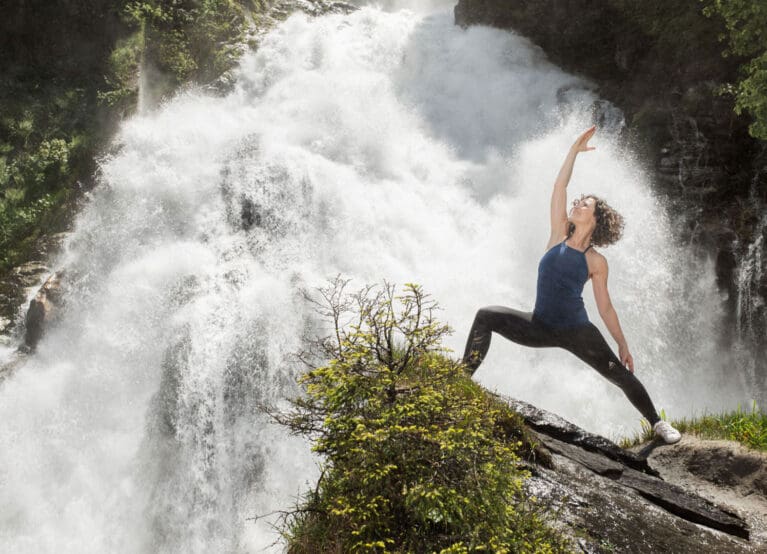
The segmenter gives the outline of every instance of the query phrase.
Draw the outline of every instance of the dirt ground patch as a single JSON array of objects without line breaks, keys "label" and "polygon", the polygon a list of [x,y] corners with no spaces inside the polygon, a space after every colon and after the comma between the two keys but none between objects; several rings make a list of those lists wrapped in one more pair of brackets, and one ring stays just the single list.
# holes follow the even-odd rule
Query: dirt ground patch
[{"label": "dirt ground patch", "polygon": [[734,441],[701,439],[692,435],[683,435],[682,441],[674,445],[663,445],[648,449],[646,444],[631,449],[636,452],[646,451],[649,465],[658,472],[664,480],[678,485],[707,499],[723,508],[738,514],[747,522],[751,532],[751,542],[756,545],[762,545],[767,549],[767,454],[752,450]]}]

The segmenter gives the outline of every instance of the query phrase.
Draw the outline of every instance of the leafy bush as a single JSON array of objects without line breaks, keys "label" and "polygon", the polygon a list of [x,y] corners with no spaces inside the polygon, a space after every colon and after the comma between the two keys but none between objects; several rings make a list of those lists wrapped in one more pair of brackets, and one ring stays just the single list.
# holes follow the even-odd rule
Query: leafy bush
[{"label": "leafy bush", "polygon": [[729,47],[724,51],[723,56],[744,56],[747,60],[740,67],[741,77],[736,84],[728,84],[720,88],[720,93],[734,94],[736,100],[734,109],[738,115],[747,110],[755,119],[749,127],[750,134],[756,138],[767,140],[767,32],[767,4],[762,0],[699,0],[705,4],[703,12],[707,17],[720,16],[724,20],[727,31],[719,36],[719,40],[728,40]]},{"label": "leafy bush", "polygon": [[123,108],[123,111],[130,111],[137,101],[138,93],[138,76],[144,44],[144,28],[141,24],[139,29],[127,37],[118,39],[109,57],[108,66],[109,70],[105,78],[107,89],[98,92],[98,97],[100,101],[109,106]]},{"label": "leafy bush", "polygon": [[70,128],[67,133],[58,129],[65,126],[58,114],[51,113],[60,105],[63,115],[73,95],[59,91],[58,95],[51,94],[49,106],[27,106],[18,114],[8,114],[0,124],[0,128],[6,140],[0,147],[0,271],[17,263],[32,240],[40,233],[40,228],[50,222],[70,195],[75,173],[85,165],[90,146],[88,137]]},{"label": "leafy bush", "polygon": [[[464,365],[447,357],[439,340],[451,330],[432,316],[437,304],[429,300],[418,285],[408,283],[403,294],[395,297],[394,287],[386,283],[382,290],[369,286],[348,297],[342,292],[347,282],[337,278],[329,288],[319,289],[326,303],[315,302],[319,312],[333,322],[333,335],[315,341],[312,348],[298,357],[311,368],[300,378],[307,395],[294,400],[291,413],[274,415],[293,432],[311,437],[314,451],[324,456],[324,466],[315,490],[309,492],[295,511],[285,513],[282,525],[290,553],[337,552],[566,552],[567,542],[544,524],[544,508],[523,493],[523,481],[529,474],[519,457],[533,449],[520,416],[471,381]],[[353,320],[346,328],[341,320],[350,315]]]},{"label": "leafy bush", "polygon": [[[242,42],[247,23],[247,5],[234,0],[133,0],[124,3],[123,13],[128,23],[140,30],[142,37],[141,44],[144,56],[170,80],[170,90],[187,81],[208,82],[233,66],[237,57],[236,44]],[[113,72],[116,77],[120,72],[118,68],[125,60],[117,57],[113,62]],[[258,2],[253,9],[264,9]]]}]

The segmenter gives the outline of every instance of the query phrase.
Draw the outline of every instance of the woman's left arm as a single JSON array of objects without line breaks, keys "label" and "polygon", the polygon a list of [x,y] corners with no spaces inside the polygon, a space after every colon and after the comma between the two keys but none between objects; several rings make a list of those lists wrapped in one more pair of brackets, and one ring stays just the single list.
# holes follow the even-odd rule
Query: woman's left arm
[{"label": "woman's left arm", "polygon": [[606,259],[601,254],[594,258],[594,269],[592,275],[592,283],[595,298],[600,315],[611,334],[618,344],[620,361],[633,373],[634,371],[633,359],[630,353],[618,319],[617,313],[612,305],[607,287],[608,268]]}]

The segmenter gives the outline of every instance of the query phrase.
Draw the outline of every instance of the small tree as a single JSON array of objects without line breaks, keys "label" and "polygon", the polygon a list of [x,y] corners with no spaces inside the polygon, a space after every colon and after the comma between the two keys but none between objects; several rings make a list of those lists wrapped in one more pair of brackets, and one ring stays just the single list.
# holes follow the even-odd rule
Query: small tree
[{"label": "small tree", "polygon": [[[337,552],[565,552],[565,542],[542,523],[539,506],[524,497],[522,483],[527,474],[517,453],[527,440],[521,418],[471,381],[462,364],[447,357],[439,341],[451,330],[433,317],[437,306],[417,285],[408,283],[400,296],[388,282],[381,288],[367,286],[352,295],[343,294],[348,281],[337,277],[328,288],[319,288],[324,302],[313,301],[318,312],[329,319],[334,330],[330,336],[314,340],[310,349],[297,356],[312,368],[299,379],[307,394],[294,400],[291,413],[274,416],[294,433],[311,437],[314,450],[324,457],[324,466],[316,489],[305,495],[301,507],[283,514],[282,527],[290,553]],[[341,322],[351,314],[349,324]]]}]

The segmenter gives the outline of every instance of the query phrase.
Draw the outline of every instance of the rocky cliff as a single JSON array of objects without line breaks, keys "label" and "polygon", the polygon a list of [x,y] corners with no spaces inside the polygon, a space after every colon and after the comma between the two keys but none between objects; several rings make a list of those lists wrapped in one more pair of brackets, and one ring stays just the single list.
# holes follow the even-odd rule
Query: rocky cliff
[{"label": "rocky cliff", "polygon": [[522,416],[541,445],[539,459],[528,465],[533,476],[525,483],[529,494],[547,503],[557,515],[554,524],[584,552],[593,553],[611,552],[632,553],[667,552],[683,554],[764,552],[767,547],[767,457],[728,441],[704,441],[685,435],[680,443],[670,446],[655,442],[637,447],[635,451],[623,450],[605,438],[587,432],[555,415],[518,400],[506,397],[505,401]]}]

